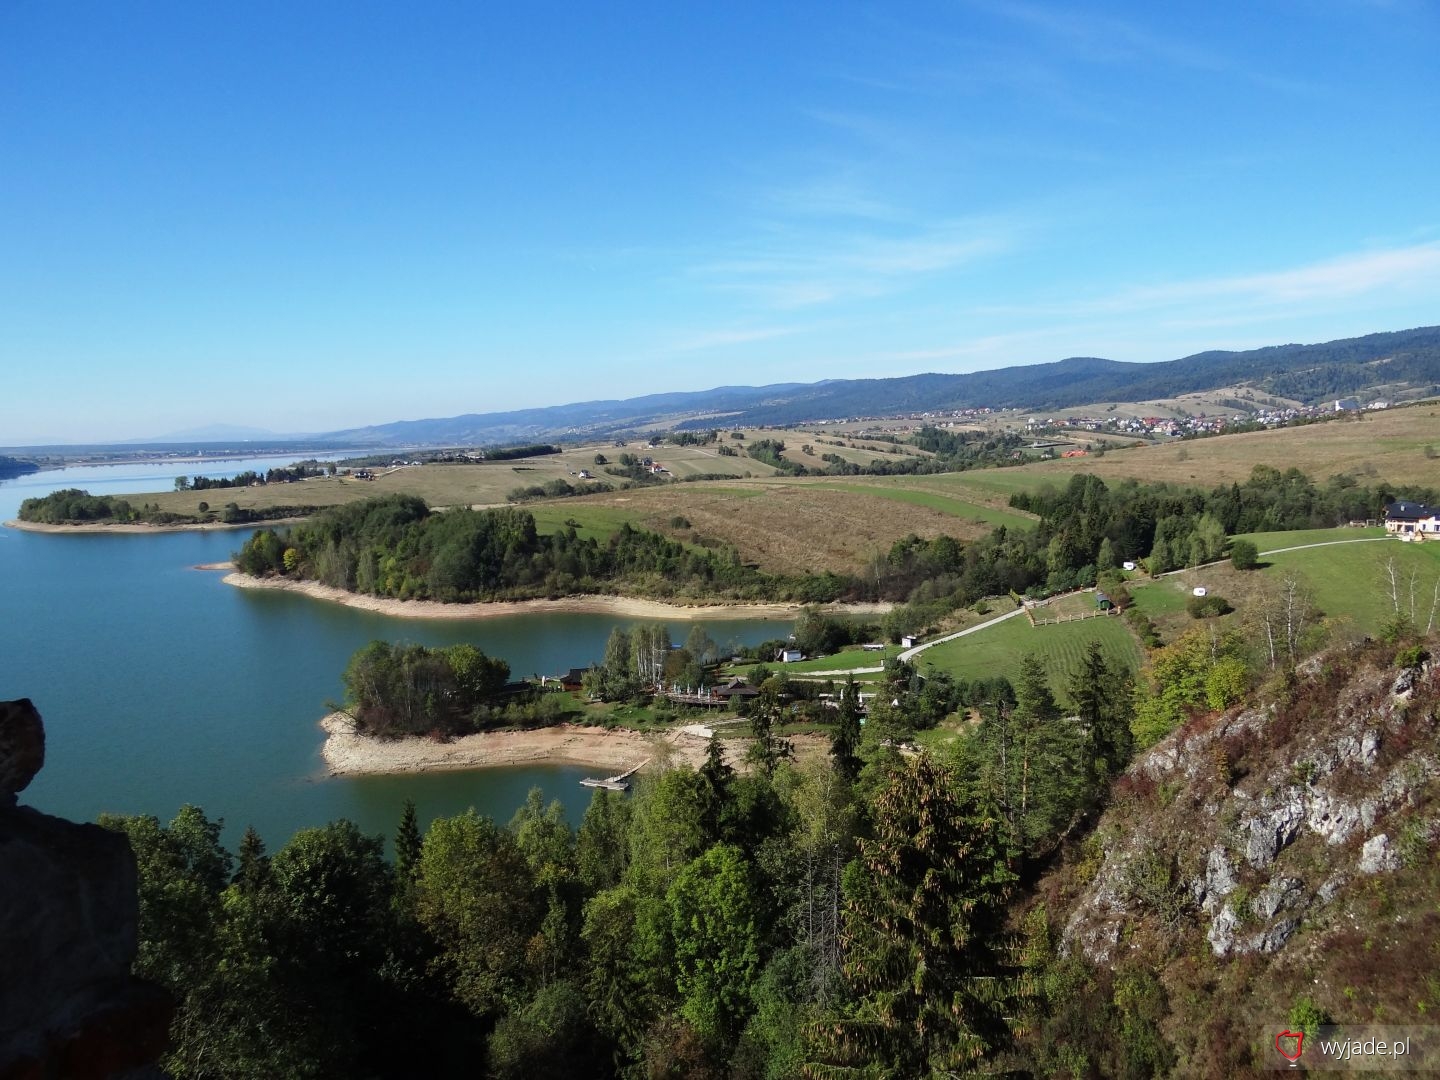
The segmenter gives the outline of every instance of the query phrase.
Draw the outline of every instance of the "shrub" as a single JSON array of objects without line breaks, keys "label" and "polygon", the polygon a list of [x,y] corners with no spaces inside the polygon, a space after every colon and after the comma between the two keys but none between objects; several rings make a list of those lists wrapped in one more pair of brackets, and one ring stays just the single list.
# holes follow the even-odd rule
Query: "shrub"
[{"label": "shrub", "polygon": [[1244,571],[1256,568],[1259,560],[1258,548],[1253,542],[1245,540],[1236,540],[1231,542],[1230,553],[1232,565],[1235,569]]},{"label": "shrub", "polygon": [[1186,607],[1187,611],[1192,618],[1200,619],[1218,617],[1229,613],[1234,610],[1232,605],[1223,597],[1216,594],[1209,594],[1204,596],[1192,596],[1187,603]]},{"label": "shrub", "polygon": [[1400,650],[1395,656],[1395,665],[1402,668],[1419,668],[1430,658],[1430,654],[1423,646],[1416,644]]}]

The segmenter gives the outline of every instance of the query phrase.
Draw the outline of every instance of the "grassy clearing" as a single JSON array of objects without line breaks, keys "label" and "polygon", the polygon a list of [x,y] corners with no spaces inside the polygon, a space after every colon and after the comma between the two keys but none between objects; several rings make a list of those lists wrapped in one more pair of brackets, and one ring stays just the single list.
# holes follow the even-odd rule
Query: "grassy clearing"
[{"label": "grassy clearing", "polygon": [[1034,610],[1036,620],[1052,619],[1073,616],[1092,615],[1098,610],[1095,592],[1087,591],[1066,594],[1055,598]]},{"label": "grassy clearing", "polygon": [[1177,575],[1147,582],[1143,579],[1137,579],[1130,584],[1129,589],[1134,606],[1150,618],[1154,619],[1184,611],[1191,594],[1189,586]]},{"label": "grassy clearing", "polygon": [[1079,667],[1090,642],[1099,641],[1108,662],[1134,670],[1140,666],[1141,650],[1120,618],[1089,619],[1071,623],[1034,627],[1024,618],[1010,619],[991,628],[923,652],[917,658],[922,670],[947,672],[958,678],[969,680],[1004,675],[1014,680],[1024,655],[1029,652],[1040,654],[1052,687],[1058,695],[1063,696],[1069,673]]},{"label": "grassy clearing", "polygon": [[1386,535],[1383,527],[1369,528],[1355,528],[1343,527],[1332,529],[1301,530],[1246,534],[1235,539],[1245,539],[1255,543],[1260,553],[1311,544],[1345,542],[1357,540],[1382,537]]},{"label": "grassy clearing", "polygon": [[1423,629],[1428,621],[1440,572],[1440,544],[1406,544],[1398,542],[1339,545],[1282,553],[1272,557],[1263,573],[1274,580],[1290,572],[1299,572],[1314,592],[1318,606],[1330,616],[1347,618],[1360,633],[1374,636],[1395,613],[1396,607],[1385,565],[1393,560],[1399,580],[1396,589],[1400,607]]},{"label": "grassy clearing", "polygon": [[[1261,571],[1238,572],[1227,563],[1203,569],[1187,570],[1135,591],[1136,602],[1144,608],[1150,591],[1162,585],[1177,586],[1183,599],[1194,585],[1203,585],[1234,603],[1242,620],[1260,585],[1278,583],[1290,574],[1298,574],[1325,616],[1355,635],[1376,635],[1396,611],[1385,566],[1393,559],[1397,572],[1399,601],[1406,614],[1411,611],[1411,583],[1414,587],[1414,616],[1422,630],[1427,622],[1436,585],[1440,578],[1440,544],[1406,544],[1397,541],[1335,544],[1286,552],[1268,557]],[[1176,625],[1178,629],[1190,624],[1182,619]],[[1352,534],[1359,530],[1336,530]]]}]

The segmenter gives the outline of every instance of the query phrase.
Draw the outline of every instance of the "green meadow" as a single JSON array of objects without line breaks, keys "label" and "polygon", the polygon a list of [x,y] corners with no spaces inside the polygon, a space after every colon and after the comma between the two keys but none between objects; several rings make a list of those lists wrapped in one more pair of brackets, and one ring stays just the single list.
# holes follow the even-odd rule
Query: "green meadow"
[{"label": "green meadow", "polygon": [[1091,642],[1099,642],[1108,662],[1136,671],[1141,661],[1141,649],[1119,617],[1094,618],[1069,623],[1032,627],[1027,619],[1016,617],[987,630],[940,645],[919,654],[917,661],[922,671],[946,672],[958,678],[972,680],[1002,675],[1015,679],[1024,655],[1032,652],[1040,655],[1053,689],[1062,697],[1070,673],[1078,669]]}]

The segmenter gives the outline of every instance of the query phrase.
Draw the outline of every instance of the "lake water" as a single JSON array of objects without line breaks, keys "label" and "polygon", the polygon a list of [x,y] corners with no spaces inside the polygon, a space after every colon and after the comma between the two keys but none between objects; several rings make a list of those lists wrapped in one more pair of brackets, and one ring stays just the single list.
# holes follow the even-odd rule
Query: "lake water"
[{"label": "lake water", "polygon": [[[515,675],[558,672],[599,659],[611,628],[634,621],[606,615],[526,614],[470,622],[397,619],[289,594],[235,589],[196,565],[226,560],[249,533],[242,531],[162,533],[158,535],[47,535],[0,528],[0,700],[30,696],[45,719],[47,738],[46,766],[20,800],[45,811],[84,821],[106,811],[155,814],[166,821],[186,802],[226,821],[225,839],[233,848],[246,824],[253,824],[273,850],[298,828],[348,816],[368,832],[392,835],[405,798],[415,799],[422,822],[472,806],[504,822],[534,784],[562,802],[576,823],[591,795],[577,781],[596,771],[574,766],[516,767],[397,777],[328,778],[322,769],[318,720],[343,693],[340,675],[352,652],[375,637],[435,645],[466,641],[509,662]],[[21,499],[68,486],[106,494],[167,490],[180,472],[221,476],[290,462],[281,458],[205,463],[87,467],[40,473],[0,483],[0,519],[15,518]],[[706,621],[706,630],[718,643],[752,643],[789,633],[784,621]],[[672,637],[683,641],[688,624],[670,623]]]}]

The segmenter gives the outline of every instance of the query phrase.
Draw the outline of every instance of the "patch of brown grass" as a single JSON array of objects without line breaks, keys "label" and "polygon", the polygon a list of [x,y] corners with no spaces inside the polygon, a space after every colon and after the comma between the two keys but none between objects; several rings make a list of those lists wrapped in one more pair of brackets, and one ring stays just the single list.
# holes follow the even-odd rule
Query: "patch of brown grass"
[{"label": "patch of brown grass", "polygon": [[[985,534],[989,527],[933,509],[855,492],[837,490],[817,484],[771,483],[745,486],[692,484],[642,489],[589,497],[578,502],[622,508],[639,526],[689,541],[716,539],[734,546],[743,559],[771,572],[794,573],[813,571],[861,572],[872,554],[886,552],[895,541],[912,533],[929,538],[946,533],[964,541]],[[678,529],[670,523],[677,515],[690,521],[690,529]]]}]

